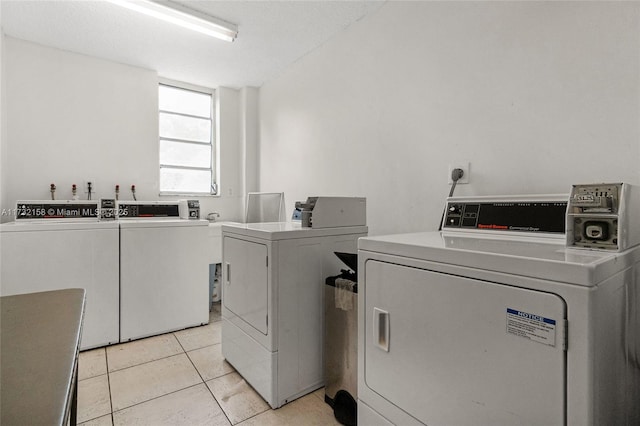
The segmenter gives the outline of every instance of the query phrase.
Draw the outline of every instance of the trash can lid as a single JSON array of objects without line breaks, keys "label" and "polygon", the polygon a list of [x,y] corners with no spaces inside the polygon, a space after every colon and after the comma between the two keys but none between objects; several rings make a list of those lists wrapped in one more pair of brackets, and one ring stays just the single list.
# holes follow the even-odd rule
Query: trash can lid
[{"label": "trash can lid", "polygon": [[357,254],[353,253],[338,252],[334,252],[335,254],[343,263],[357,274],[357,269],[358,265]]}]

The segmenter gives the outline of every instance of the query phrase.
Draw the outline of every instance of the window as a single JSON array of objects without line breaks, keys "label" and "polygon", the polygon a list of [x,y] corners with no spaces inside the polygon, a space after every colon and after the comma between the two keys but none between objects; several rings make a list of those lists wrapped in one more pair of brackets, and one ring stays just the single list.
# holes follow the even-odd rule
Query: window
[{"label": "window", "polygon": [[160,194],[197,194],[202,195],[216,194],[217,186],[215,180],[214,160],[215,146],[213,138],[213,91],[198,90],[161,83],[159,87],[159,148]]}]

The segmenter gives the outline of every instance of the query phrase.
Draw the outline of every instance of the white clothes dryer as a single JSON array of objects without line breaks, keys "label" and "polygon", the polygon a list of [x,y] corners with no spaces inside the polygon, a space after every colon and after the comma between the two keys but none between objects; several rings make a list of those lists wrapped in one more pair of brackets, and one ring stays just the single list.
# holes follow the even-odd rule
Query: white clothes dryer
[{"label": "white clothes dryer", "polygon": [[[440,231],[362,238],[359,243],[359,320],[358,421],[366,425],[614,425],[640,425],[640,246],[616,253],[565,247],[563,198],[530,197],[513,200],[470,199],[449,200],[447,217],[450,227]],[[465,221],[464,229],[449,230]]]},{"label": "white clothes dryer", "polygon": [[276,408],[323,386],[323,345],[324,283],[326,277],[337,274],[342,265],[333,252],[357,252],[357,238],[367,235],[367,226],[352,226],[316,229],[301,227],[300,223],[277,222],[263,223],[223,225],[222,351],[225,358],[267,402],[271,407]]}]

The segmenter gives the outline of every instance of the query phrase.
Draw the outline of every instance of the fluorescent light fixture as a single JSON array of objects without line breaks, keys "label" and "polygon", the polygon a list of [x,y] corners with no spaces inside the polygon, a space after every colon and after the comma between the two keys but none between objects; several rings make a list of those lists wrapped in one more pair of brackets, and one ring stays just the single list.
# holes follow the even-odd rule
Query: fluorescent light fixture
[{"label": "fluorescent light fixture", "polygon": [[232,42],[237,36],[237,26],[219,19],[189,8],[177,3],[166,0],[106,0],[112,3],[179,26],[227,41]]}]

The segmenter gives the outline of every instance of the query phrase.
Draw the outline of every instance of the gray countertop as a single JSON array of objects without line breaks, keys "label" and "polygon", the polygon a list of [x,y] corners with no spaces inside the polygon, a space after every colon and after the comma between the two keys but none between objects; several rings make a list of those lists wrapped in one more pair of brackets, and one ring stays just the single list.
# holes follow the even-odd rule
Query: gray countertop
[{"label": "gray countertop", "polygon": [[54,291],[0,297],[0,425],[65,425],[69,413],[77,370],[77,364],[84,309],[85,289],[67,289]]}]

